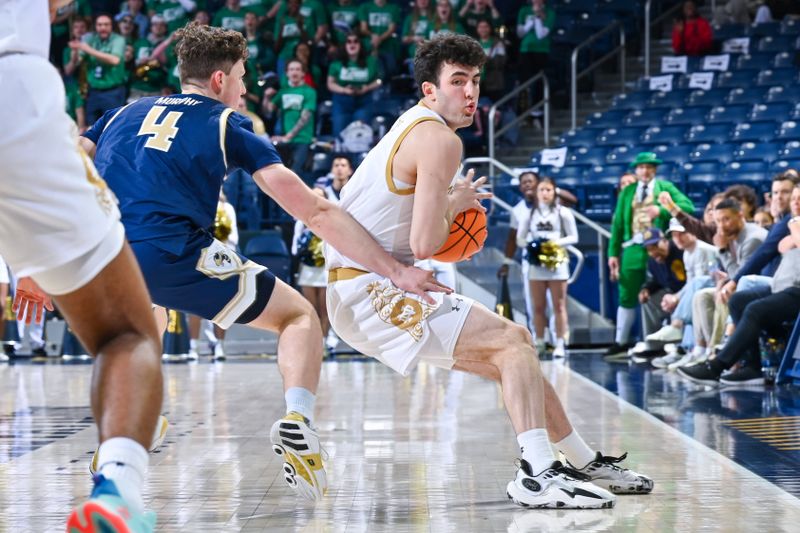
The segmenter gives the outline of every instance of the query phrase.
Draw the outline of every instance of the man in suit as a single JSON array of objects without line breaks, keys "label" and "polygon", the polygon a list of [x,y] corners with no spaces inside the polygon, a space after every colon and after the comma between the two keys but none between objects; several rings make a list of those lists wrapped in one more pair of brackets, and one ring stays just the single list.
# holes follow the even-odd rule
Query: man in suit
[{"label": "man in suit", "polygon": [[666,231],[671,214],[656,200],[661,192],[668,192],[675,203],[680,209],[688,213],[694,213],[693,203],[669,181],[655,178],[658,165],[663,162],[653,152],[640,152],[630,165],[637,178],[636,182],[625,187],[620,193],[612,222],[608,253],[608,264],[611,280],[619,282],[619,302],[617,316],[615,340],[606,355],[613,355],[623,351],[630,347],[630,331],[635,320],[635,310],[638,303],[638,294],[645,281],[648,256],[642,244],[644,232],[652,227]]}]

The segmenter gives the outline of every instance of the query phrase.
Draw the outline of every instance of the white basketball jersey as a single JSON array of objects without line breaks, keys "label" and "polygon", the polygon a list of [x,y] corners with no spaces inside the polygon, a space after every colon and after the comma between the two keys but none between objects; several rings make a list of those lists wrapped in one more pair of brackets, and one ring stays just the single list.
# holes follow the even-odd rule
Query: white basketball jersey
[{"label": "white basketball jersey", "polygon": [[[413,264],[415,260],[410,244],[410,234],[415,186],[396,180],[392,173],[393,159],[402,142],[414,126],[422,122],[432,120],[446,123],[437,113],[419,103],[401,115],[388,132],[368,154],[341,192],[339,205],[364,227],[383,248],[403,264]],[[344,256],[330,246],[326,246],[326,265],[330,268],[346,267],[365,268],[354,261]]]},{"label": "white basketball jersey", "polygon": [[0,0],[0,55],[12,52],[17,52],[33,54],[46,58],[49,54],[50,36],[49,5],[47,0]]}]

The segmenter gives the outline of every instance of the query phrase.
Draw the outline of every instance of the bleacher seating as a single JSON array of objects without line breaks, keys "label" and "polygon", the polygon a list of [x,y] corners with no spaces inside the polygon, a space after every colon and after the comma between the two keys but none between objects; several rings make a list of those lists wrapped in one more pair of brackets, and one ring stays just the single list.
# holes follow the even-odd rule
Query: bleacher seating
[{"label": "bleacher seating", "polygon": [[291,285],[291,261],[288,248],[282,237],[280,232],[276,230],[268,230],[251,238],[246,244],[244,254],[251,260],[266,267],[278,278]]}]

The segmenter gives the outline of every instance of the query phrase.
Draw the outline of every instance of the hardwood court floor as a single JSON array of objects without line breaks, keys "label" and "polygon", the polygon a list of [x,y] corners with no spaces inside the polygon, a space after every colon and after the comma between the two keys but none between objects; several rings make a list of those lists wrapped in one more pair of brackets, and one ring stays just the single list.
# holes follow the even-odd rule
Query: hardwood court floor
[{"label": "hardwood court floor", "polygon": [[[281,463],[269,448],[268,429],[284,412],[282,388],[276,365],[265,361],[233,361],[222,364],[165,365],[165,413],[172,424],[164,447],[152,457],[144,502],[159,513],[158,531],[446,532],[603,531],[796,531],[800,520],[800,500],[585,378],[562,363],[542,363],[576,425],[590,444],[613,456],[628,450],[628,465],[655,478],[655,491],[649,496],[620,496],[614,509],[591,511],[537,511],[520,509],[506,499],[505,486],[513,475],[517,446],[496,385],[467,375],[422,366],[406,379],[373,362],[327,362],[323,368],[316,421],[331,459],[329,468],[330,486],[327,498],[315,506],[297,500],[282,481]],[[96,436],[88,403],[90,366],[26,365],[0,366],[0,531],[62,531],[69,509],[86,497],[92,484],[87,467]]]}]

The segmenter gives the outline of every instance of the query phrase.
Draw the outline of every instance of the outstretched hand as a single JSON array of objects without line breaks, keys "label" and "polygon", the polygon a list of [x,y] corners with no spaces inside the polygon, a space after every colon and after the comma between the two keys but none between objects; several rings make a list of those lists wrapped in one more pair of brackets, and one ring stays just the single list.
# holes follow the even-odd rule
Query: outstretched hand
[{"label": "outstretched hand", "polygon": [[15,291],[15,295],[12,307],[12,311],[17,315],[18,320],[25,319],[25,323],[29,325],[34,320],[37,324],[41,321],[44,308],[50,311],[54,310],[51,297],[47,294],[29,277],[23,277],[18,280]]},{"label": "outstretched hand", "polygon": [[483,176],[473,182],[473,178],[475,173],[474,169],[470,169],[464,178],[460,179],[456,179],[451,192],[449,193],[450,211],[454,216],[462,212],[472,208],[478,209],[484,212],[487,210],[481,205],[480,201],[484,199],[488,199],[492,197],[492,193],[479,191],[480,187],[485,184],[488,178]]},{"label": "outstretched hand", "polygon": [[453,289],[439,282],[434,276],[432,271],[422,269],[412,266],[405,266],[400,269],[391,278],[392,283],[403,291],[413,293],[420,297],[426,302],[430,304],[435,304],[436,302],[427,292],[441,292],[447,294],[453,293]]}]

